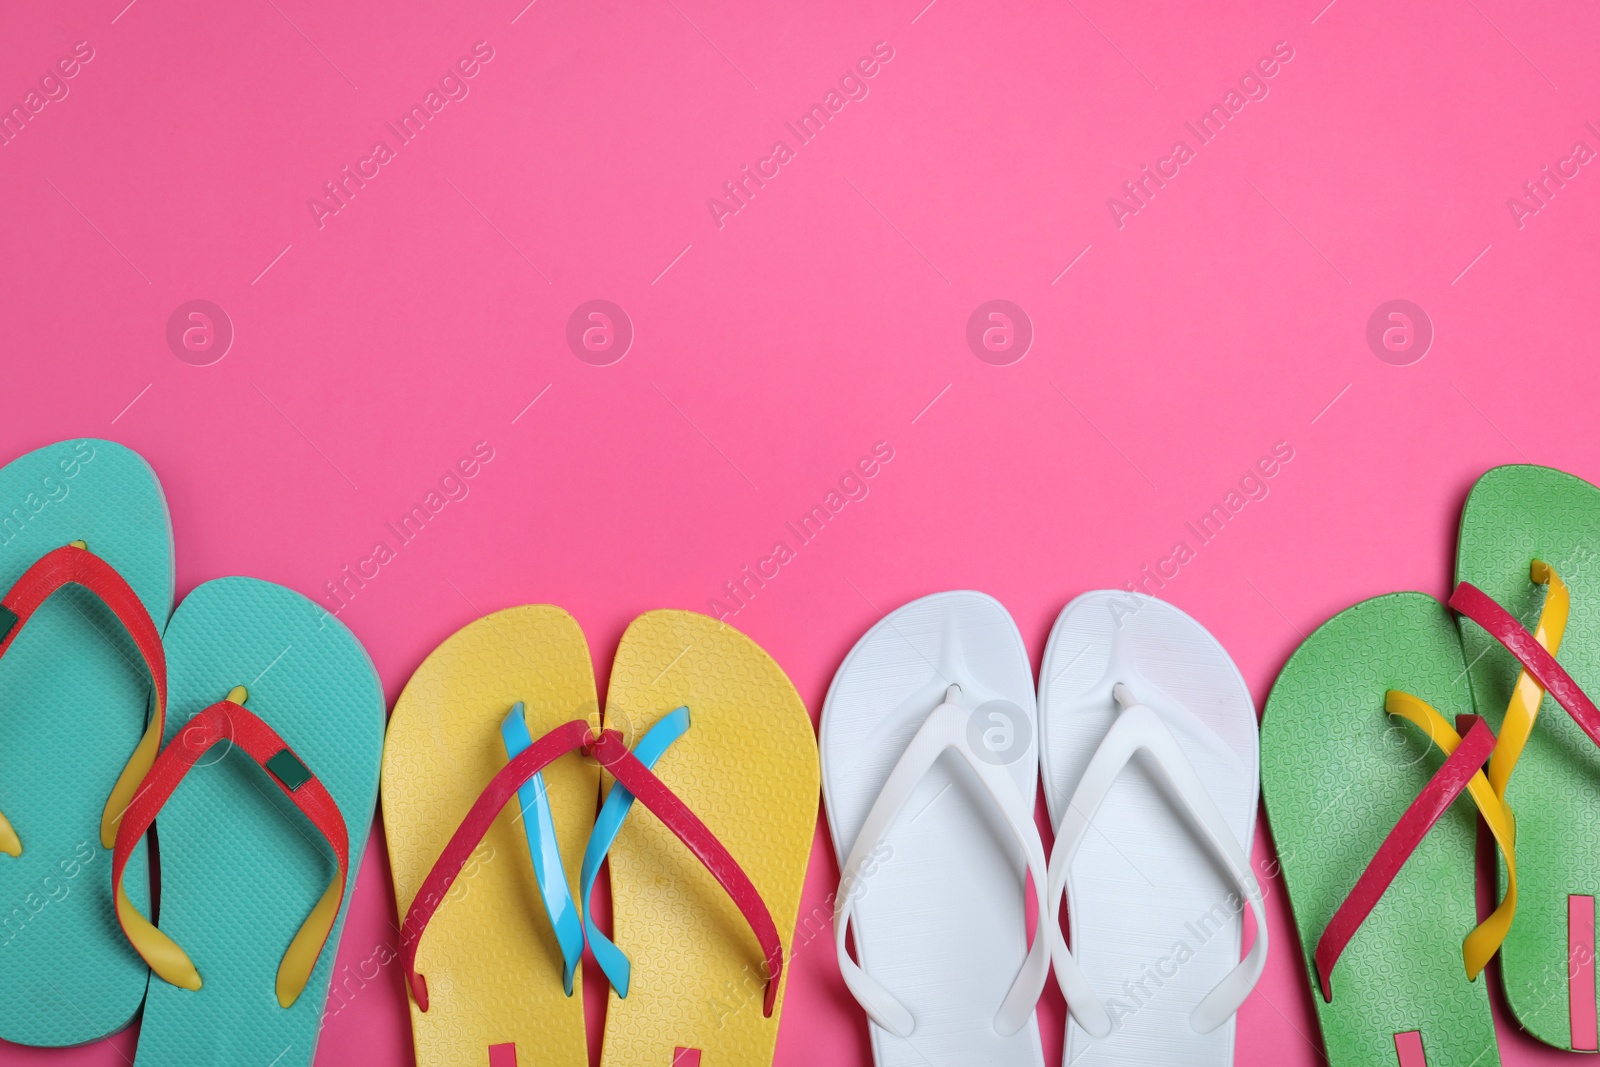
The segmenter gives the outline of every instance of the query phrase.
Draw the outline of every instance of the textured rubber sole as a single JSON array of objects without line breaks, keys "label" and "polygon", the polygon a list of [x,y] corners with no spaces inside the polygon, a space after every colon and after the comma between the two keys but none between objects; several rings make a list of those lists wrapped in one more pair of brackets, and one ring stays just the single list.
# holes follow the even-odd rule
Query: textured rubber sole
[{"label": "textured rubber sole", "polygon": [[[152,688],[138,651],[114,615],[89,591],[69,585],[40,607],[0,662],[0,694],[5,742],[0,748],[0,806],[23,841],[21,857],[0,856],[0,1039],[34,1046],[69,1046],[95,1041],[127,1026],[145,996],[149,970],[123,936],[115,918],[110,885],[111,851],[100,846],[100,823],[107,797],[149,721]],[[173,584],[172,534],[166,504],[155,474],[140,456],[109,441],[87,440],[56,444],[25,455],[0,469],[0,591],[7,589],[42,555],[79,538],[120,572],[134,589],[160,631],[172,610]],[[138,845],[124,879],[131,899],[147,912],[149,891],[146,844]]]},{"label": "textured rubber sole", "polygon": [[[1573,1048],[1572,1010],[1569,1001],[1568,966],[1594,967],[1592,937],[1586,947],[1588,960],[1569,961],[1569,896],[1600,896],[1600,751],[1561,707],[1547,695],[1507,787],[1507,800],[1516,816],[1519,899],[1516,915],[1499,959],[1507,1003],[1523,1028],[1541,1041],[1565,1049]],[[1600,489],[1570,475],[1544,467],[1517,465],[1491,469],[1473,486],[1463,511],[1456,578],[1473,583],[1532,629],[1543,603],[1543,589],[1529,581],[1529,564],[1535,557],[1551,564],[1570,589],[1572,609],[1557,660],[1592,698],[1600,696]],[[1473,622],[1460,620],[1461,637],[1478,712],[1498,731],[1520,669],[1515,659]],[[1597,1007],[1590,1006],[1587,1015],[1591,1031]]]},{"label": "textured rubber sole", "polygon": [[344,818],[349,839],[349,868],[341,911],[305,988],[289,1009],[278,1006],[275,975],[289,943],[338,870],[331,849],[250,757],[220,742],[199,759],[166,803],[155,823],[161,882],[159,927],[188,953],[203,980],[201,989],[190,992],[152,976],[140,1031],[136,1067],[192,1067],[197,1064],[271,1063],[276,1067],[309,1067],[313,1060],[337,949],[375,809],[385,705],[379,680],[364,649],[343,625],[301,594],[267,582],[234,576],[200,585],[183,600],[167,629],[171,708],[166,731],[168,742],[192,716],[242,684],[249,690],[245,706],[274,729],[327,788]]},{"label": "textured rubber sole", "polygon": [[[421,663],[397,701],[388,731],[383,764],[383,814],[401,921],[426,876],[483,788],[507,763],[500,724],[519,700],[533,739],[572,719],[598,719],[593,669],[584,635],[570,615],[555,606],[512,607],[474,621],[446,640]],[[418,949],[417,969],[427,980],[431,1004],[426,1014],[408,997],[417,1062],[432,1067],[475,1067],[512,1061],[549,1067],[588,1067],[582,995],[564,995],[560,949],[545,912],[515,802],[502,811],[431,920]],[[543,771],[562,859],[574,901],[584,846],[595,816],[600,779],[598,765],[574,753],[560,757]]]},{"label": "textured rubber sole", "polygon": [[[1188,1016],[1239,961],[1246,906],[1161,779],[1141,758],[1124,768],[1099,809],[1068,873],[1067,894],[1073,955],[1113,1015],[1113,1033],[1097,1040],[1070,1019],[1062,1061],[1068,1067],[1126,1067],[1183,1064],[1187,1067],[1230,1067],[1234,1057],[1235,1019],[1205,1034],[1195,1032]],[[1171,604],[1140,594],[1108,589],[1082,594],[1064,609],[1052,630],[1040,671],[1040,766],[1052,823],[1058,830],[1089,763],[1119,714],[1111,688],[1120,682],[1158,711],[1223,814],[1245,856],[1251,849],[1258,798],[1258,724],[1251,694],[1228,653],[1201,624]]]},{"label": "textured rubber sole", "polygon": [[1358,603],[1319,627],[1290,658],[1270,693],[1261,729],[1263,795],[1331,1067],[1396,1067],[1398,1050],[1417,1031],[1428,1064],[1495,1067],[1499,1060],[1485,979],[1466,980],[1461,941],[1475,927],[1475,812],[1464,797],[1452,806],[1417,848],[1349,945],[1332,973],[1332,1003],[1320,994],[1312,955],[1326,925],[1401,816],[1443,761],[1420,730],[1384,714],[1385,691],[1399,688],[1429,702],[1449,721],[1473,708],[1455,625],[1447,608],[1422,593],[1396,593]]},{"label": "textured rubber sole", "polygon": [[[633,621],[621,639],[610,678],[605,725],[621,731],[631,747],[662,715],[687,705],[692,725],[655,765],[655,772],[717,836],[750,878],[772,915],[784,948],[786,985],[799,901],[816,825],[819,771],[816,740],[806,708],[783,670],[749,638],[715,619],[684,611],[652,611]],[[764,961],[747,923],[725,891],[660,820],[637,804],[609,852],[615,940],[632,961],[630,996],[609,995],[602,1064],[611,1067],[700,1063],[758,1067],[772,1062],[782,1009],[782,990],[771,1018],[763,1017]]]},{"label": "textured rubber sole", "polygon": [[[901,815],[861,869],[844,872],[855,907],[852,933],[858,961],[911,1012],[915,1029],[905,1039],[868,1020],[874,1063],[878,1067],[1045,1067],[1036,1015],[1009,1036],[997,1032],[994,1017],[1028,954],[1026,858],[978,776],[953,752],[940,757],[916,786]],[[1031,819],[1037,794],[1039,741],[1032,670],[1021,634],[1004,605],[981,591],[955,590],[925,596],[891,611],[856,642],[834,676],[824,707],[820,735],[828,824],[839,865],[848,863],[864,822],[910,743],[954,682],[974,710],[975,752],[993,757],[1010,774],[1022,818]],[[1022,716],[1013,721],[978,712],[989,700],[1007,700]]]}]

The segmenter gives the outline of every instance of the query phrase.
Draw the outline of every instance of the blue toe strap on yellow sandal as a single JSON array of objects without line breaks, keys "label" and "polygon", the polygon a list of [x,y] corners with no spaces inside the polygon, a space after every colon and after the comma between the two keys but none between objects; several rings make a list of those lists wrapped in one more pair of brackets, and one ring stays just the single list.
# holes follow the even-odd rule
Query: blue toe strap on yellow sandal
[{"label": "blue toe strap on yellow sandal", "polygon": [[[590,911],[589,900],[601,865],[621,828],[634,801],[634,796],[619,780],[611,788],[597,818],[585,850],[580,875],[580,899],[583,905],[583,924],[591,952],[608,980],[620,997],[627,998],[631,967],[626,955],[596,927]],[[686,732],[691,722],[688,707],[679,707],[661,719],[645,733],[634,750],[634,755],[648,768],[652,768],[670,746]]]},{"label": "blue toe strap on yellow sandal", "polygon": [[[563,983],[567,997],[573,994],[575,972],[584,949],[584,928],[571,897],[557,841],[545,784],[542,774],[536,774],[518,789],[518,803],[536,878],[548,917],[555,932],[563,959]],[[533,744],[524,716],[524,704],[518,701],[502,723],[501,732],[508,758],[513,758]]]}]

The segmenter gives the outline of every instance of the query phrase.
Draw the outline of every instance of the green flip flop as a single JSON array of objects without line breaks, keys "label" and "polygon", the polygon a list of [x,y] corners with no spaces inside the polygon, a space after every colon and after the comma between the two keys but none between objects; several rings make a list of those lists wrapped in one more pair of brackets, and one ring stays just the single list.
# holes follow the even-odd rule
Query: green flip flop
[{"label": "green flip flop", "polygon": [[[0,591],[8,590],[0,604],[0,708],[4,709],[5,744],[0,745],[0,878],[0,1039],[33,1046],[71,1046],[101,1039],[128,1025],[145,995],[149,970],[117,930],[110,887],[111,839],[117,819],[159,744],[159,702],[152,719],[152,681],[166,685],[159,635],[172,607],[174,549],[166,503],[156,475],[138,454],[104,440],[77,440],[50,445],[0,468]],[[143,908],[149,897],[145,850],[142,844],[132,854],[126,881],[129,895]]]},{"label": "green flip flop", "polygon": [[381,686],[366,652],[350,632],[305,597],[277,585],[237,576],[210,582],[194,590],[176,610],[166,632],[173,696],[167,743],[123,819],[111,867],[114,882],[135,838],[154,821],[160,857],[160,927],[150,926],[141,910],[118,902],[123,930],[154,970],[142,1021],[136,1067],[191,1067],[196,1064],[250,1064],[307,1067],[313,1059],[341,929],[375,808],[385,717]]},{"label": "green flip flop", "polygon": [[[1290,658],[1269,695],[1261,730],[1263,799],[1288,891],[1330,1067],[1495,1067],[1499,1060],[1486,983],[1468,980],[1463,963],[1463,939],[1476,925],[1473,809],[1468,802],[1451,803],[1487,757],[1494,738],[1480,721],[1444,765],[1427,732],[1385,714],[1386,694],[1395,689],[1428,701],[1447,724],[1472,707],[1456,626],[1446,608],[1422,593],[1397,593],[1357,603],[1318,628]],[[1370,912],[1343,928],[1349,939],[1340,956],[1335,934],[1365,890]],[[1319,960],[1332,939],[1337,964]]]},{"label": "green flip flop", "polygon": [[[1595,898],[1600,892],[1600,722],[1584,692],[1600,696],[1600,489],[1573,476],[1541,466],[1513,465],[1491,469],[1472,488],[1463,511],[1457,560],[1458,590],[1450,603],[1462,611],[1461,638],[1477,709],[1502,737],[1488,776],[1516,815],[1520,898],[1515,918],[1501,950],[1501,973],[1508,1006],[1524,1029],[1543,1042],[1565,1049],[1596,1051]],[[1548,696],[1531,676],[1520,684],[1528,688],[1517,709],[1509,709],[1526,656],[1542,681],[1556,683],[1564,673],[1580,690],[1571,695],[1554,683]],[[1559,665],[1548,672],[1527,631],[1548,631]],[[1494,634],[1497,630],[1523,653],[1517,656]],[[1570,611],[1563,629],[1558,619],[1570,598]]]}]

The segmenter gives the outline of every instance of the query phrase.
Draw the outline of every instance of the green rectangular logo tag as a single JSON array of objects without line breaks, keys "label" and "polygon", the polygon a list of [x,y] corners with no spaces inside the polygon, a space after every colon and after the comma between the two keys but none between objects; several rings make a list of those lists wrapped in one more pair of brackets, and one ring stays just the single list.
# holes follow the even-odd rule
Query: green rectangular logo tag
[{"label": "green rectangular logo tag", "polygon": [[288,790],[294,792],[314,776],[311,773],[301,760],[291,751],[285,748],[269,759],[265,765],[266,769],[281,781]]}]

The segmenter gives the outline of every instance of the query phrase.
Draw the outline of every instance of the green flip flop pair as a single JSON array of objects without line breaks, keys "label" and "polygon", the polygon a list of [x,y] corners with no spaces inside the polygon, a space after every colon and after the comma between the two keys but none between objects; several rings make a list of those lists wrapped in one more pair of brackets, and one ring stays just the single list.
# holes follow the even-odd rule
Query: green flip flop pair
[{"label": "green flip flop pair", "polygon": [[[1331,1067],[1496,1066],[1499,1057],[1489,999],[1479,972],[1498,948],[1507,1004],[1524,1030],[1549,1045],[1582,1051],[1596,1050],[1595,897],[1600,891],[1600,714],[1585,692],[1600,695],[1600,489],[1558,470],[1522,465],[1492,469],[1477,482],[1466,501],[1459,537],[1456,590],[1447,606],[1422,593],[1396,593],[1358,603],[1319,627],[1292,656],[1273,687],[1262,722],[1263,794]],[[1497,907],[1481,924],[1475,901],[1475,854],[1480,814],[1499,846]]]},{"label": "green flip flop pair", "polygon": [[[225,578],[198,586],[173,613],[173,544],[165,498],[154,472],[136,453],[104,440],[79,440],[37,449],[0,469],[0,700],[5,736],[0,762],[0,1039],[33,1046],[68,1047],[101,1039],[127,1026],[143,1004],[137,1067],[244,1063],[311,1064],[340,931],[375,805],[384,720],[382,688],[360,642],[312,602],[280,586],[247,578]],[[152,915],[146,831],[155,825],[160,856],[160,915]]]}]

